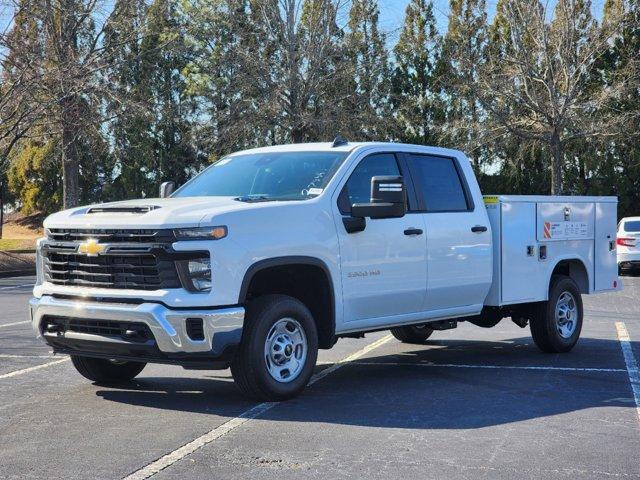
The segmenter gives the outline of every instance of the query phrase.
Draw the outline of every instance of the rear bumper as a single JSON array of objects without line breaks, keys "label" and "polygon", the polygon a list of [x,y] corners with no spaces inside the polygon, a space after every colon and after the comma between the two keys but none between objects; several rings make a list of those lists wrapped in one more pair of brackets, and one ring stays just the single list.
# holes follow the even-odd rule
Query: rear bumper
[{"label": "rear bumper", "polygon": [[[163,305],[154,303],[144,303],[136,305],[54,298],[50,296],[30,299],[29,307],[32,325],[37,335],[59,352],[93,356],[103,356],[111,358],[124,358],[167,363],[184,363],[183,360],[211,359],[227,359],[240,341],[244,319],[244,308],[239,306],[219,309],[201,309],[187,310],[171,309]],[[144,341],[132,340],[115,335],[106,335],[76,331],[47,332],[44,327],[47,317],[54,317],[122,322],[147,326],[153,337]],[[194,339],[189,336],[186,319],[201,319],[203,330],[202,339]]]},{"label": "rear bumper", "polygon": [[618,265],[625,266],[640,266],[640,252],[617,252],[617,261]]}]

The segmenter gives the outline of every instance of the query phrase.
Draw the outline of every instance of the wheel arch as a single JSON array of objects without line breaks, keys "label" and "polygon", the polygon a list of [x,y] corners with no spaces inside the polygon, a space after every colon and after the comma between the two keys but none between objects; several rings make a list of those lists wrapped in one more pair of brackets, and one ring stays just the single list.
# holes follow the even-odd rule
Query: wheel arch
[{"label": "wheel arch", "polygon": [[566,257],[558,260],[555,264],[548,277],[548,286],[550,289],[552,280],[555,275],[564,275],[572,279],[577,284],[580,294],[589,294],[591,291],[591,280],[589,271],[586,266],[585,262],[580,257]]},{"label": "wheel arch", "polygon": [[238,300],[238,304],[245,304],[254,297],[265,294],[284,294],[296,298],[306,305],[313,315],[318,331],[319,348],[331,348],[335,342],[336,307],[334,285],[330,271],[326,263],[319,258],[307,256],[280,256],[261,260],[251,265],[246,271],[242,281]]}]

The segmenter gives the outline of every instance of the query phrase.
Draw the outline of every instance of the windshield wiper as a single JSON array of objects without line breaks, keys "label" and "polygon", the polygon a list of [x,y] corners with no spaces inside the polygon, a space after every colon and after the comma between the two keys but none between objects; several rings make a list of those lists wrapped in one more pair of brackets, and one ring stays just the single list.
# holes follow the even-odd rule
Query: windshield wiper
[{"label": "windshield wiper", "polygon": [[244,202],[251,203],[277,201],[295,201],[304,200],[304,198],[292,197],[285,197],[287,196],[279,197],[273,197],[265,195],[246,195],[244,196],[235,197],[234,200]]},{"label": "windshield wiper", "polygon": [[234,200],[242,202],[252,203],[255,202],[260,202],[273,201],[274,199],[269,197],[265,195],[244,195],[246,196],[241,196],[234,198]]}]

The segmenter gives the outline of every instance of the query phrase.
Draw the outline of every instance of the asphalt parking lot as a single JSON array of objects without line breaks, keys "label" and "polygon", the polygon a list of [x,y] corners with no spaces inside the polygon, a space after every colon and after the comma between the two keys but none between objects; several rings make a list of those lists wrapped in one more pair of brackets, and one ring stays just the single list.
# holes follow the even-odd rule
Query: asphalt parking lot
[{"label": "asphalt parking lot", "polygon": [[26,319],[26,306],[33,278],[0,279],[0,478],[134,478],[227,479],[446,478],[640,478],[640,412],[631,382],[640,393],[637,362],[640,358],[640,278],[624,277],[625,290],[620,293],[585,297],[586,318],[581,340],[572,353],[560,355],[541,354],[533,345],[529,332],[506,320],[488,331],[465,323],[457,329],[435,333],[427,346],[403,345],[382,332],[357,340],[341,340],[333,350],[321,352],[315,381],[300,398],[285,403],[257,405],[240,397],[227,371],[186,371],[179,367],[149,365],[134,382],[120,389],[93,385],[77,374],[66,357],[52,357],[47,347],[36,339]]}]

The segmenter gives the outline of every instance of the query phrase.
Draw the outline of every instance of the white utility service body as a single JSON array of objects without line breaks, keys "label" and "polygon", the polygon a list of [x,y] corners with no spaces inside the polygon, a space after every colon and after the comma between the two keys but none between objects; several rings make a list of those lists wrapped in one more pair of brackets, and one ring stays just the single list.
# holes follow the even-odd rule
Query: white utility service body
[{"label": "white utility service body", "polygon": [[485,195],[484,199],[492,229],[493,259],[493,281],[485,302],[485,306],[499,306],[548,300],[548,287],[554,268],[562,261],[572,261],[571,268],[582,293],[591,294],[617,290],[621,288],[616,261],[616,225],[617,197],[530,196],[508,195]]},{"label": "white utility service body", "polygon": [[332,143],[282,145],[237,152],[219,160],[172,194],[164,183],[160,197],[73,208],[50,216],[44,222],[46,236],[37,246],[37,280],[29,309],[34,330],[56,353],[69,354],[77,370],[92,381],[111,382],[131,380],[150,362],[178,364],[190,369],[230,368],[243,393],[262,400],[288,399],[302,391],[313,372],[318,348],[331,348],[338,339],[388,329],[402,342],[423,344],[432,333],[468,322],[488,329],[507,317],[522,328],[529,325],[536,345],[545,352],[569,352],[579,338],[583,315],[581,295],[620,289],[616,265],[616,197],[483,196],[469,161],[460,150],[391,143],[351,143],[338,138]]}]

